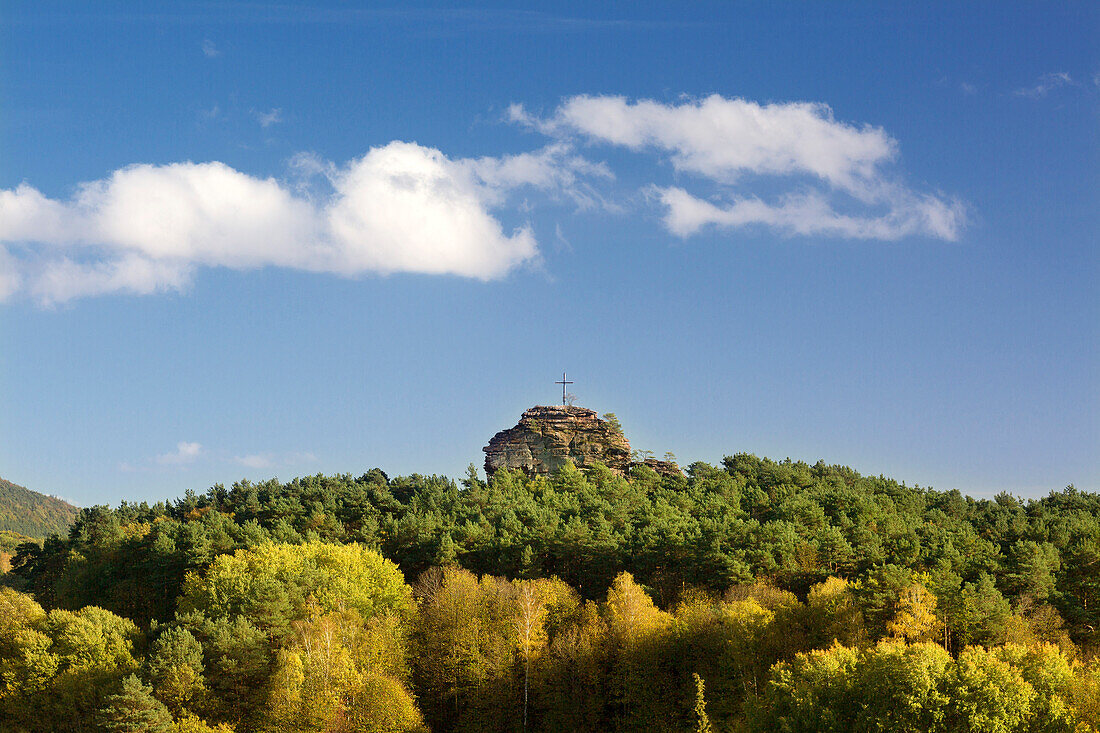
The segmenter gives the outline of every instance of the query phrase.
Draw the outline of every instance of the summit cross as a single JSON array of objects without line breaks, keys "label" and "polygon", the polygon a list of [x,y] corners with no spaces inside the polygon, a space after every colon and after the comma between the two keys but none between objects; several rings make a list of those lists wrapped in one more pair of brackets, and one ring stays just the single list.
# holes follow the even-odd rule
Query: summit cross
[{"label": "summit cross", "polygon": [[561,381],[555,381],[555,384],[561,384],[563,391],[563,397],[562,406],[566,405],[566,384],[572,384],[573,382],[567,380],[565,371]]}]

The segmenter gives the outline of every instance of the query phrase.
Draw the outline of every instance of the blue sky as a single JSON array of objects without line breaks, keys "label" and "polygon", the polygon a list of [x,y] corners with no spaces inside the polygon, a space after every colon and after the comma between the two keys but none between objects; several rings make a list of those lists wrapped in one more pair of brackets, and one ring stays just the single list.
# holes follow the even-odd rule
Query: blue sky
[{"label": "blue sky", "polygon": [[1100,490],[1100,145],[1100,12],[1096,5],[651,3],[364,7],[342,4],[44,3],[7,3],[0,23],[0,476],[84,505],[165,498],[244,478],[367,471],[461,475],[496,431],[513,425],[524,408],[561,398],[553,381],[568,369],[579,404],[618,415],[634,447],[714,463],[735,452],[847,464],[861,471],[986,497],[1003,490],[1034,497],[1068,485]]}]

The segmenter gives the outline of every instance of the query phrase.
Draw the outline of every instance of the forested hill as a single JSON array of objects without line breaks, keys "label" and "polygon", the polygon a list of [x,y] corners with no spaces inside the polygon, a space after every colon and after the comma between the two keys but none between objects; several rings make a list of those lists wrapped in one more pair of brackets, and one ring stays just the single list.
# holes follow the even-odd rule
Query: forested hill
[{"label": "forested hill", "polygon": [[[602,596],[618,573],[629,572],[648,587],[662,606],[671,607],[689,587],[720,593],[735,585],[764,581],[801,595],[830,576],[874,582],[900,587],[919,574],[948,603],[1009,604],[1022,597],[1056,610],[1076,638],[1093,646],[1100,637],[1100,495],[1069,488],[1026,502],[1005,493],[987,501],[863,475],[847,467],[764,459],[740,453],[724,459],[721,467],[694,463],[684,476],[661,476],[642,466],[625,478],[599,466],[586,471],[570,469],[548,479],[502,470],[487,484],[473,472],[459,483],[442,476],[389,477],[377,468],[357,478],[342,475],[217,485],[200,495],[190,492],[177,502],[84,508],[71,532],[38,553],[17,558],[17,569],[41,603],[74,608],[91,604],[122,612],[141,623],[172,618],[185,572],[205,568],[216,556],[267,542],[360,542],[398,564],[410,582],[429,567],[456,564],[476,573],[510,577],[559,577],[593,600]],[[987,630],[949,628],[962,641],[980,638]]]},{"label": "forested hill", "polygon": [[42,539],[52,534],[67,535],[69,527],[78,513],[79,509],[58,498],[44,495],[0,478],[0,532],[16,534],[35,539]]},{"label": "forested hill", "polygon": [[378,731],[735,731],[830,730],[1098,733],[1100,720],[1100,495],[1069,488],[1026,502],[1006,494],[987,501],[862,475],[846,467],[763,459],[740,453],[715,466],[694,463],[684,475],[659,475],[643,464],[623,477],[601,466],[533,478],[502,469],[488,481],[415,475],[390,479],[384,472],[217,486],[174,502],[82,509],[69,534],[22,546],[0,588],[0,657],[15,660],[0,676],[0,717],[22,733],[164,730],[213,733]]}]

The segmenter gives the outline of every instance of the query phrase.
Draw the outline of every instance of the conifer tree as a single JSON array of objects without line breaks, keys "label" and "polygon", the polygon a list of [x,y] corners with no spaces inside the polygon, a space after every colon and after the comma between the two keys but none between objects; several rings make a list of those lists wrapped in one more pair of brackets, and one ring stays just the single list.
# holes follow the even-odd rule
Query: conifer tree
[{"label": "conifer tree", "polygon": [[191,706],[192,700],[204,693],[202,650],[200,643],[188,629],[181,627],[173,627],[164,631],[152,646],[146,665],[155,696],[177,715]]},{"label": "conifer tree", "polygon": [[166,733],[172,728],[172,718],[165,705],[153,697],[151,687],[142,683],[136,675],[132,674],[123,679],[121,692],[107,697],[107,704],[101,711],[104,726],[106,730],[122,733]]}]

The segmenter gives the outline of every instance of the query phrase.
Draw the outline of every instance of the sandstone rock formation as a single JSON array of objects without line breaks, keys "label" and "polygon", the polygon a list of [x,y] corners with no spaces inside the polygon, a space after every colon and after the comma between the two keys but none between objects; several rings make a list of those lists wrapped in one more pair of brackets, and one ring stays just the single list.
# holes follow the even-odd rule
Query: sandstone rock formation
[{"label": "sandstone rock formation", "polygon": [[652,458],[648,458],[640,463],[632,463],[631,466],[644,465],[653,470],[659,475],[664,476],[682,476],[684,475],[678,464],[673,461],[668,461]]},{"label": "sandstone rock formation", "polygon": [[626,472],[631,463],[631,447],[618,427],[598,417],[595,411],[582,407],[564,406],[537,406],[526,410],[515,427],[497,433],[483,450],[486,454],[485,469],[489,476],[501,468],[520,469],[530,476],[551,474],[561,469],[567,458],[580,468],[599,462],[618,473]]}]

